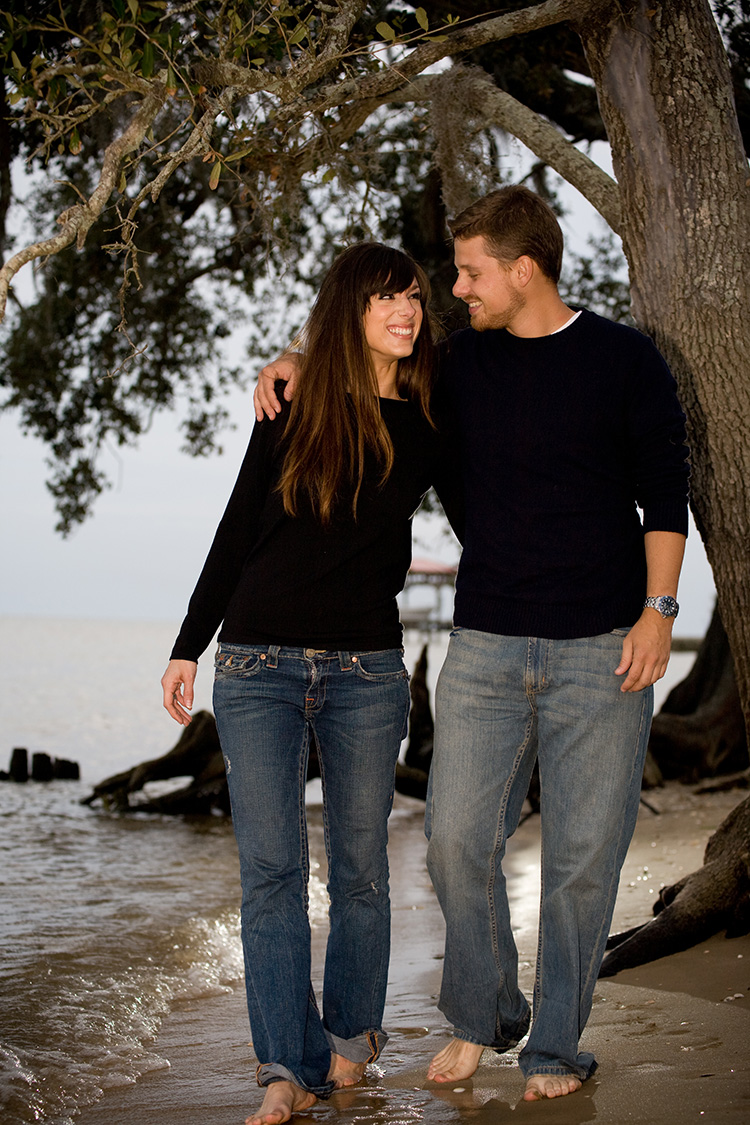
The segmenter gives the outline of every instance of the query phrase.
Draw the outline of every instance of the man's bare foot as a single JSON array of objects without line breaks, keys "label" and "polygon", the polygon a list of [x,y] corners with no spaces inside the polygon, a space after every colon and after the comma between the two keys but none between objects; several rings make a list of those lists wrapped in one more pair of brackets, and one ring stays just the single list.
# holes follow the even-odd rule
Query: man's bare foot
[{"label": "man's bare foot", "polygon": [[332,1052],[328,1080],[334,1082],[336,1089],[354,1086],[361,1080],[364,1074],[366,1063],[356,1063],[342,1056]]},{"label": "man's bare foot", "polygon": [[535,1101],[567,1095],[581,1089],[582,1083],[578,1077],[572,1074],[560,1075],[539,1074],[528,1077],[523,1100],[530,1101]]},{"label": "man's bare foot", "polygon": [[439,1082],[452,1082],[470,1078],[477,1069],[484,1047],[458,1038],[453,1038],[432,1060],[429,1066],[427,1074],[428,1080]]},{"label": "man's bare foot", "polygon": [[266,1086],[264,1099],[259,1111],[246,1119],[245,1125],[280,1125],[284,1122],[289,1121],[293,1114],[309,1109],[318,1101],[317,1097],[288,1080],[282,1080],[273,1082]]}]

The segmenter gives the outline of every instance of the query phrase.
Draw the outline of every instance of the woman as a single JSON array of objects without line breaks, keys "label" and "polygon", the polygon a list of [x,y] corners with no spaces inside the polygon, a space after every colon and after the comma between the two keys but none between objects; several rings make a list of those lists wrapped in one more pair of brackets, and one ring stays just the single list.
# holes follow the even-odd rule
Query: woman
[{"label": "woman", "polygon": [[[405,731],[410,698],[396,601],[411,560],[411,517],[431,483],[451,511],[457,510],[445,446],[429,415],[433,354],[426,275],[404,253],[372,242],[344,250],[327,274],[303,333],[304,355],[297,394],[278,420],[256,424],[238,479],[193,595],[162,683],[166,710],[181,724],[189,723],[198,658],[222,622],[215,664],[214,706],[226,768],[242,876],[242,930],[248,1007],[264,1102],[251,1125],[274,1125],[361,1078],[366,1064],[377,1059],[387,1037],[381,1028],[391,936],[386,846],[397,756]],[[317,741],[322,778],[330,905],[321,1017],[310,982],[310,933],[307,912],[308,855],[305,816],[305,782],[310,737]]]}]

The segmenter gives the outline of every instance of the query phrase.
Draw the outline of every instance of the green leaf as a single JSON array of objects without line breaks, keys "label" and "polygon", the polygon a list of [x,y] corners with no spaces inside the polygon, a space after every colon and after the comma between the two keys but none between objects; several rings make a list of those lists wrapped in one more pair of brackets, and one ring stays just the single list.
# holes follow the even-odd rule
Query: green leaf
[{"label": "green leaf", "polygon": [[171,64],[171,62],[168,67],[166,85],[167,92],[171,95],[175,94],[177,91],[177,82],[175,74]]},{"label": "green leaf", "polygon": [[229,164],[240,160],[253,152],[255,146],[247,146],[233,153],[226,158],[225,163]]},{"label": "green leaf", "polygon": [[214,191],[218,186],[221,173],[221,164],[218,160],[214,163],[209,182],[209,188]]},{"label": "green leaf", "polygon": [[393,28],[387,22],[379,22],[376,26],[376,30],[384,40],[392,42],[396,40],[396,34]]},{"label": "green leaf", "polygon": [[71,134],[69,142],[69,147],[72,154],[77,155],[81,150],[82,146],[79,134],[77,128],[74,128]]},{"label": "green leaf", "polygon": [[25,72],[25,68],[22,64],[15,51],[11,51],[11,59],[13,66],[17,73],[19,77],[22,77]]},{"label": "green leaf", "polygon": [[291,47],[298,44],[306,37],[308,29],[304,23],[300,23],[290,37],[288,42]]},{"label": "green leaf", "polygon": [[138,17],[138,13],[139,7],[138,0],[128,0],[128,7],[132,17],[135,21]]},{"label": "green leaf", "polygon": [[429,27],[429,20],[426,12],[424,8],[420,7],[415,10],[415,16],[420,27],[425,31],[427,31]]},{"label": "green leaf", "polygon": [[141,71],[144,78],[150,78],[153,74],[155,58],[154,46],[151,41],[146,41],[143,48],[143,57]]}]

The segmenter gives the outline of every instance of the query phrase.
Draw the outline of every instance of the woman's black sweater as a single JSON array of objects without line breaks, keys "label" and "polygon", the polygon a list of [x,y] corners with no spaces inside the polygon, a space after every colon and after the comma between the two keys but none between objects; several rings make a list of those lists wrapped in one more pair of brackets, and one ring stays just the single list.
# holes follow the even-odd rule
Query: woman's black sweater
[{"label": "woman's black sweater", "polygon": [[396,453],[392,470],[382,487],[377,464],[367,462],[355,521],[348,498],[342,497],[330,526],[324,527],[315,516],[303,492],[296,518],[286,514],[277,486],[283,459],[283,437],[290,406],[286,402],[276,420],[256,423],[237,481],[202,571],[172,653],[174,659],[198,660],[221,624],[221,641],[248,644],[274,644],[350,651],[379,650],[400,646],[403,638],[395,596],[402,590],[411,560],[411,520],[426,491],[434,485],[455,527],[461,522],[461,486],[451,461],[446,440],[428,423],[417,406],[405,401],[380,399],[380,409]]}]

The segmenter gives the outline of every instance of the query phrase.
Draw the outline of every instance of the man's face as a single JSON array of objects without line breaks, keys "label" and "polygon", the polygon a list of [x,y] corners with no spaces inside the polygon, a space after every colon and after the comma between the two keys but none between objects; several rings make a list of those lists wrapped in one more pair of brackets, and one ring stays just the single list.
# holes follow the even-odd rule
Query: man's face
[{"label": "man's face", "polygon": [[507,328],[526,304],[525,294],[517,284],[513,265],[507,266],[488,253],[482,236],[456,240],[454,246],[454,258],[458,276],[452,293],[467,304],[471,318],[471,326],[478,331]]}]

